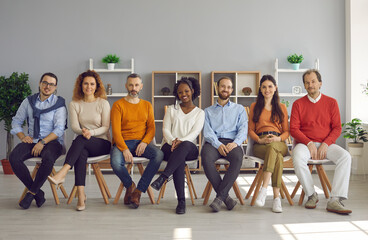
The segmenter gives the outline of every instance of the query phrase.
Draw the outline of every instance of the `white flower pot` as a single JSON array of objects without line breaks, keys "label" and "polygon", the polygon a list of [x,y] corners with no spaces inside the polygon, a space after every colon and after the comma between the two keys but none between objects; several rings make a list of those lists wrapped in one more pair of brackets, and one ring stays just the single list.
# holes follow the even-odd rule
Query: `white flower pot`
[{"label": "white flower pot", "polygon": [[116,63],[109,63],[107,64],[108,70],[114,70],[115,64]]},{"label": "white flower pot", "polygon": [[352,156],[361,156],[363,152],[363,148],[364,144],[362,143],[348,143],[348,147],[349,151]]},{"label": "white flower pot", "polygon": [[292,63],[292,66],[293,70],[299,70],[300,64],[301,63]]}]

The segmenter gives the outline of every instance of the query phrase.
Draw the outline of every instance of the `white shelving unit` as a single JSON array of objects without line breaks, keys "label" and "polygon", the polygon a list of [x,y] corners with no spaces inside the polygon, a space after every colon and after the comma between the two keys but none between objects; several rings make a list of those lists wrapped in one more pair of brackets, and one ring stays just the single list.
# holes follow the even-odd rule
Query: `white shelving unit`
[{"label": "white shelving unit", "polygon": [[[134,60],[135,59],[131,58],[130,63],[130,68],[117,68],[113,70],[103,69],[94,68],[94,63],[92,58],[90,58],[89,61],[89,70],[94,70],[95,72],[102,73],[134,73]],[[119,92],[115,93],[110,94],[112,95],[107,95],[107,97],[112,97],[110,98],[119,97],[123,97],[127,95],[127,93],[122,92]]]},{"label": "white shelving unit", "polygon": [[[288,74],[289,73],[303,73],[309,69],[301,69],[295,70],[291,69],[279,68],[279,64],[278,59],[277,57],[275,60],[275,73],[274,75],[277,85],[279,85],[279,74],[282,73]],[[281,93],[280,91],[279,96],[282,97],[302,97],[306,95],[306,93],[297,94],[289,93]],[[319,70],[319,59],[317,58],[313,67],[315,69]]]}]

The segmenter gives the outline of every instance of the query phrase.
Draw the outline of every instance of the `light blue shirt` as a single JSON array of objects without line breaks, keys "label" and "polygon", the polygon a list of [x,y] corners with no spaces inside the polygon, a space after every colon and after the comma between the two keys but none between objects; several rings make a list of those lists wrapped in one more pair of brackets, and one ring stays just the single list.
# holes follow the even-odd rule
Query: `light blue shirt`
[{"label": "light blue shirt", "polygon": [[[67,111],[65,107],[62,107],[46,113],[41,114],[40,119],[40,133],[38,138],[33,140],[34,143],[37,143],[39,139],[42,139],[49,135],[52,132],[58,136],[58,141],[63,145],[63,136],[65,128],[67,116]],[[12,119],[12,125],[11,134],[15,135],[20,132],[23,132],[23,128],[22,126],[24,122],[28,117],[28,135],[33,137],[34,126],[33,111],[31,105],[26,97],[21,104],[16,114]],[[57,102],[58,97],[52,94],[49,98],[42,102],[38,96],[35,106],[41,110],[51,107]]]},{"label": "light blue shirt", "polygon": [[224,107],[217,103],[205,109],[204,137],[204,140],[210,144],[217,149],[222,143],[217,139],[222,138],[233,139],[235,143],[239,146],[245,141],[247,137],[248,125],[248,121],[247,116],[245,110],[243,106],[229,101]]}]

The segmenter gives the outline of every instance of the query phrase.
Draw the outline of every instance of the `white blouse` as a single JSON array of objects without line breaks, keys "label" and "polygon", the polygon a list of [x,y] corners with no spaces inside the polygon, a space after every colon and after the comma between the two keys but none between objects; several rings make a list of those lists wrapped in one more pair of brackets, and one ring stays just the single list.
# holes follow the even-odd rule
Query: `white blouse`
[{"label": "white blouse", "polygon": [[179,104],[175,106],[171,105],[168,107],[163,120],[163,144],[167,143],[172,146],[172,141],[177,138],[182,141],[188,141],[192,142],[196,145],[196,140],[202,129],[204,124],[205,114],[203,110],[197,107],[196,107],[188,113],[186,114],[183,112]]}]

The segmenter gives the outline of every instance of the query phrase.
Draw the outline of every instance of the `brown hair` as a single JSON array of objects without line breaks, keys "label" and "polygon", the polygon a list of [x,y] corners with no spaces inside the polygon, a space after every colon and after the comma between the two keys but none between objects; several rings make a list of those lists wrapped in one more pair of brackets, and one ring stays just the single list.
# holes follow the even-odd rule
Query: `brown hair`
[{"label": "brown hair", "polygon": [[88,71],[82,73],[77,77],[74,88],[73,93],[73,97],[71,98],[75,101],[81,100],[84,98],[84,94],[82,88],[82,86],[84,78],[89,77],[93,77],[96,81],[96,90],[94,94],[94,95],[97,99],[98,97],[106,100],[107,98],[105,89],[102,81],[99,75],[99,74],[92,70],[88,70]]},{"label": "brown hair", "polygon": [[305,76],[311,74],[311,73],[315,73],[319,82],[322,82],[321,75],[318,70],[314,69],[311,69],[307,70],[307,71],[303,73],[302,80],[303,78],[303,85],[305,82]]}]

